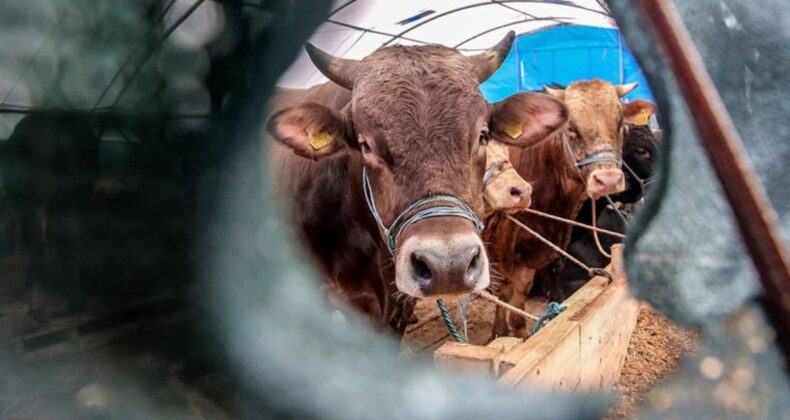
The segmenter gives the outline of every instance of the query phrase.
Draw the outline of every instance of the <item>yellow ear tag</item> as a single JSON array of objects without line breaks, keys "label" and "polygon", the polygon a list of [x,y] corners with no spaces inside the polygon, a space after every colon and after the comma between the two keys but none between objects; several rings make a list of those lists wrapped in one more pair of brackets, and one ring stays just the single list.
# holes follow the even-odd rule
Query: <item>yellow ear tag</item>
[{"label": "yellow ear tag", "polygon": [[648,125],[649,121],[651,115],[649,111],[643,108],[635,119],[634,122],[635,125]]},{"label": "yellow ear tag", "polygon": [[517,123],[508,126],[504,128],[505,133],[514,140],[519,138],[523,133],[523,124]]},{"label": "yellow ear tag", "polygon": [[327,133],[319,132],[317,133],[311,133],[308,140],[310,145],[314,150],[318,150],[323,148],[330,144],[333,140],[332,136]]}]

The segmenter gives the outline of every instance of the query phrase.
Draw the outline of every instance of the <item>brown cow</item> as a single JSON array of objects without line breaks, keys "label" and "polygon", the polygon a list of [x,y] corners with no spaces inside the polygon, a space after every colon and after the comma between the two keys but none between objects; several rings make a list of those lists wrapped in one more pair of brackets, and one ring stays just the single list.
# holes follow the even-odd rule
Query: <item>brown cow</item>
[{"label": "brown cow", "polygon": [[[624,123],[631,121],[645,110],[652,112],[654,104],[640,100],[624,104],[619,99],[633,90],[637,84],[615,86],[605,81],[594,80],[577,82],[563,90],[545,89],[547,93],[564,102],[570,115],[566,129],[546,141],[528,149],[514,149],[511,154],[511,159],[518,172],[533,185],[532,208],[571,220],[575,219],[584,201],[589,197],[597,198],[624,190],[624,179],[620,163],[622,152]],[[542,268],[558,257],[558,253],[502,216],[496,216],[489,223],[484,236],[491,245],[488,252],[505,278],[499,289],[500,296],[514,306],[523,307],[534,278],[535,270]],[[567,247],[573,226],[524,213],[517,215],[519,220],[562,248]],[[497,309],[492,337],[512,334],[522,337],[528,337],[525,319],[514,314],[506,315],[503,310]]]},{"label": "brown cow", "polygon": [[[456,50],[438,45],[396,46],[380,49],[360,61],[334,58],[309,44],[306,49],[319,70],[333,82],[302,91],[289,91],[284,100],[276,99],[273,108],[280,110],[270,117],[267,130],[282,146],[274,147],[269,155],[275,181],[298,231],[322,269],[325,279],[351,297],[367,291],[376,296],[380,311],[377,318],[386,324],[396,314],[400,307],[392,296],[394,290],[416,298],[462,294],[489,286],[488,258],[479,235],[478,213],[482,212],[482,182],[485,170],[485,146],[489,138],[515,146],[531,146],[555,132],[567,119],[562,103],[546,95],[521,93],[493,105],[486,103],[478,86],[496,70],[508,53],[515,35],[511,33],[491,50],[466,58]],[[394,328],[402,333],[404,321]]]}]

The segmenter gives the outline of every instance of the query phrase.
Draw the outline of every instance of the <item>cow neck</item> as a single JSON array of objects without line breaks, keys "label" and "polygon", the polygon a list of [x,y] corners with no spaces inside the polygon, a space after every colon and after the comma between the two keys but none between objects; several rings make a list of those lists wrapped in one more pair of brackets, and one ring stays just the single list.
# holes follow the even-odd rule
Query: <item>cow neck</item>
[{"label": "cow neck", "polygon": [[[514,149],[511,159],[519,174],[533,184],[532,208],[554,214],[568,212],[567,201],[582,202],[586,197],[586,186],[580,171],[576,166],[575,156],[571,156],[563,138],[563,131],[551,138],[527,149]],[[569,214],[555,214],[565,218]]]},{"label": "cow neck", "polygon": [[[484,229],[484,225],[469,205],[459,198],[449,195],[431,195],[419,199],[409,205],[397,215],[389,226],[385,225],[376,205],[372,187],[367,173],[367,169],[363,164],[362,169],[362,188],[366,203],[373,218],[383,234],[385,243],[391,255],[393,255],[401,235],[410,226],[422,220],[438,217],[458,217],[468,220],[474,224],[479,234]],[[436,203],[447,203],[440,206]]]}]

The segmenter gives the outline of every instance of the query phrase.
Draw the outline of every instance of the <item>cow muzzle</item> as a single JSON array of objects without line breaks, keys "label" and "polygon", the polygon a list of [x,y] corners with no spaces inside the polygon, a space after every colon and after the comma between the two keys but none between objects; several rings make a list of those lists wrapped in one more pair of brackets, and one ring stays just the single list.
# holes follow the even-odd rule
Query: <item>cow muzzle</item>
[{"label": "cow muzzle", "polygon": [[597,169],[592,171],[588,179],[587,188],[588,194],[594,197],[603,197],[612,194],[624,191],[625,187],[625,179],[622,170],[613,168],[611,169]]},{"label": "cow muzzle", "polygon": [[513,213],[527,208],[531,205],[532,185],[526,181],[511,166],[493,179],[485,185],[483,196],[486,204],[491,211],[504,211],[509,213]]},{"label": "cow muzzle", "polygon": [[[481,239],[468,221],[434,219],[434,221],[421,223],[413,227],[413,233],[404,240],[395,255],[396,277],[396,285],[399,290],[413,297],[455,296],[486,288],[490,283],[488,258]],[[458,224],[468,225],[463,229],[457,229]]]}]

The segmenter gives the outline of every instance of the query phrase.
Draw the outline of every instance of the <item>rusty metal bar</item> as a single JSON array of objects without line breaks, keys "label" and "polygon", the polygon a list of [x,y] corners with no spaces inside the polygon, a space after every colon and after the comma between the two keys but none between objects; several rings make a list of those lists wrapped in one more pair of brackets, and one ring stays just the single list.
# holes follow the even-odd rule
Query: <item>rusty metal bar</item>
[{"label": "rusty metal bar", "polygon": [[777,216],[757,175],[752,167],[741,140],[729,115],[677,10],[670,0],[638,0],[639,5],[657,40],[662,46],[666,54],[671,68],[677,80],[697,127],[705,149],[734,214],[739,231],[758,272],[759,280],[764,290],[763,302],[780,336],[785,355],[790,356],[790,259],[776,222]]}]

